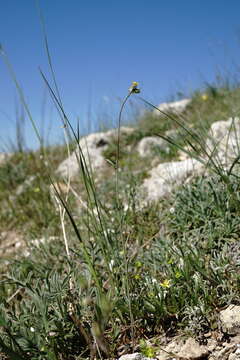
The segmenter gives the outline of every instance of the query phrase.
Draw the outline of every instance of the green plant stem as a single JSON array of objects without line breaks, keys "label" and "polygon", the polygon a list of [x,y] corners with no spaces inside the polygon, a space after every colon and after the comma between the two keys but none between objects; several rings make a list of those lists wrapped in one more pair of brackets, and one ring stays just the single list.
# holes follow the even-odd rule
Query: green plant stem
[{"label": "green plant stem", "polygon": [[116,199],[118,209],[119,207],[119,199],[118,195],[119,179],[118,175],[119,169],[119,165],[120,147],[120,132],[122,113],[125,105],[132,93],[132,91],[130,91],[124,99],[121,105],[120,112],[119,110],[118,124],[117,143],[117,147],[116,166]]}]

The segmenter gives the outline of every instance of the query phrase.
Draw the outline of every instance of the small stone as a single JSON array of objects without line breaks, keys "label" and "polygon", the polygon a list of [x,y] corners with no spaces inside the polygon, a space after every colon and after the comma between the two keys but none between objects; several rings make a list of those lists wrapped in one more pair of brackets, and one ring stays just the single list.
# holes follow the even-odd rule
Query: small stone
[{"label": "small stone", "polygon": [[132,353],[134,354],[129,354],[123,355],[117,360],[152,360],[150,359],[154,360],[152,358],[148,358],[143,355],[140,353]]},{"label": "small stone", "polygon": [[212,351],[215,350],[217,346],[217,341],[214,339],[211,338],[208,340],[207,347],[210,352],[214,352]]},{"label": "small stone", "polygon": [[235,353],[230,354],[228,358],[228,360],[240,360],[240,353],[239,355],[236,351]]},{"label": "small stone", "polygon": [[229,359],[229,355],[235,352],[236,346],[235,344],[226,344],[218,351],[214,352],[214,355],[216,359],[223,360],[227,360]]},{"label": "small stone", "polygon": [[168,148],[168,143],[163,139],[159,137],[153,136],[145,137],[139,141],[138,145],[137,146],[137,150],[140,156],[143,157],[153,155],[154,149],[156,149],[166,151]]},{"label": "small stone", "polygon": [[199,345],[197,341],[192,338],[188,338],[178,354],[178,358],[179,357],[183,360],[194,360],[201,359],[209,354],[209,351],[207,347],[202,345]]},{"label": "small stone", "polygon": [[235,335],[240,334],[240,306],[235,305],[231,305],[226,309],[221,311],[220,314],[220,318],[221,326],[223,331],[230,335]]}]

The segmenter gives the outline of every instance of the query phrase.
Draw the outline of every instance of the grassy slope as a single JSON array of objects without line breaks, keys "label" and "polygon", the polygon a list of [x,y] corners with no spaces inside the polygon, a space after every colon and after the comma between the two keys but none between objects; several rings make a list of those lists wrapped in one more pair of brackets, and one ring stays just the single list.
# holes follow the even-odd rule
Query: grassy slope
[{"label": "grassy slope", "polygon": [[[61,232],[59,216],[49,194],[49,171],[53,172],[57,165],[67,154],[63,147],[47,149],[47,157],[43,160],[39,153],[17,153],[6,163],[0,167],[0,226],[5,232],[14,231],[24,239],[25,247],[29,247],[29,241],[34,238],[57,236],[38,247],[30,246],[30,256],[21,256],[18,250],[2,253],[3,272],[0,287],[0,349],[11,358],[38,359],[76,359],[99,356],[113,357],[120,353],[137,348],[142,339],[152,338],[153,347],[141,346],[145,353],[156,348],[163,334],[172,335],[179,331],[190,333],[201,340],[204,332],[217,330],[217,311],[229,303],[239,303],[239,225],[239,201],[237,196],[233,197],[229,187],[237,194],[239,189],[238,181],[231,179],[228,187],[216,176],[195,179],[193,183],[182,187],[167,198],[138,210],[138,186],[147,175],[151,159],[141,160],[135,149],[138,140],[145,136],[154,135],[170,129],[177,129],[176,125],[164,117],[154,117],[148,113],[138,121],[136,132],[121,140],[120,165],[122,170],[119,176],[118,198],[115,194],[115,179],[110,177],[113,173],[111,166],[102,176],[102,181],[95,186],[85,173],[87,191],[84,195],[83,181],[80,176],[71,186],[87,201],[90,210],[79,213],[76,196],[71,193],[68,200],[71,216],[66,222],[67,237],[70,245],[70,259],[66,254]],[[239,115],[239,90],[209,88],[205,94],[195,93],[191,104],[183,115],[186,122],[199,132],[204,132],[215,120],[226,120],[231,116]],[[178,153],[172,145],[170,153],[157,153],[157,162],[178,158]],[[114,162],[117,145],[114,139],[104,156]],[[18,188],[31,175],[35,176],[31,184],[25,187],[20,195],[15,194]],[[124,209],[123,201],[129,205]],[[182,134],[177,141],[182,142]]]}]

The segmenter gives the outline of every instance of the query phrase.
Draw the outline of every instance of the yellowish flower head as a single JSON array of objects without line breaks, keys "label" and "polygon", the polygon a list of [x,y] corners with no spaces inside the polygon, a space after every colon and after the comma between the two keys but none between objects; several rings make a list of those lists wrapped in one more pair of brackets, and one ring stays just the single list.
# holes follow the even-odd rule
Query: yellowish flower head
[{"label": "yellowish flower head", "polygon": [[129,92],[132,93],[140,93],[140,89],[138,87],[138,82],[134,81],[133,81],[129,89]]},{"label": "yellowish flower head", "polygon": [[164,281],[159,284],[164,288],[169,288],[171,285],[171,281],[167,279],[164,280]]},{"label": "yellowish flower head", "polygon": [[167,262],[167,263],[171,265],[172,264],[174,263],[174,259],[172,257],[168,259]]},{"label": "yellowish flower head", "polygon": [[202,100],[205,101],[208,99],[208,95],[207,94],[203,94],[201,97]]},{"label": "yellowish flower head", "polygon": [[137,275],[134,275],[134,279],[137,280],[139,280],[141,278],[139,274],[135,274]]},{"label": "yellowish flower head", "polygon": [[140,268],[143,266],[142,262],[140,261],[136,261],[135,263],[135,267]]},{"label": "yellowish flower head", "polygon": [[175,276],[177,279],[181,277],[182,276],[180,272],[178,271],[176,271],[175,274]]}]

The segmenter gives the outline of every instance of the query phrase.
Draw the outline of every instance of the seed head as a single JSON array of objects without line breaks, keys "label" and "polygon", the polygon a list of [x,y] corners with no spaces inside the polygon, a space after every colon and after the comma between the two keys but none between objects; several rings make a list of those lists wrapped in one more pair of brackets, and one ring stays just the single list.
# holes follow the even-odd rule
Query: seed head
[{"label": "seed head", "polygon": [[133,81],[129,89],[130,94],[131,93],[137,93],[135,94],[140,93],[140,89],[138,87],[138,82],[134,81],[134,83]]}]

